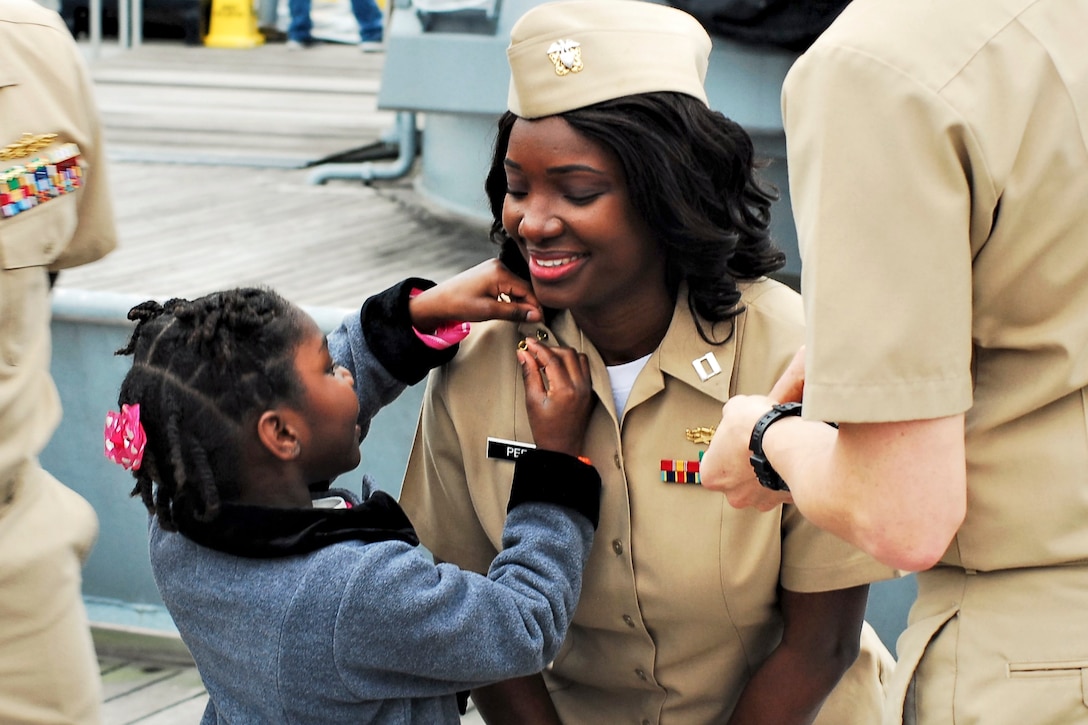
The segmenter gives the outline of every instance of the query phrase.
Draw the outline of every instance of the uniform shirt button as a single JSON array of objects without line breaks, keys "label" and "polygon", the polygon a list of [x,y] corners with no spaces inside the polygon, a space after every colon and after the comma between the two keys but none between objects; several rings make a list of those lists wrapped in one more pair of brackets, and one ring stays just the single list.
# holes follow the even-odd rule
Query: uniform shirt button
[{"label": "uniform shirt button", "polygon": [[538,329],[535,334],[538,340],[541,341],[547,340],[549,336],[547,331],[542,329]]},{"label": "uniform shirt button", "polygon": [[635,623],[632,617],[625,614],[622,618],[625,623],[630,627],[635,628]]},{"label": "uniform shirt button", "polygon": [[612,546],[614,553],[618,556],[623,554],[624,550],[622,542],[618,538],[612,542]]},{"label": "uniform shirt button", "polygon": [[647,677],[645,673],[642,669],[636,669],[635,672],[636,676],[641,680],[646,681]]},{"label": "uniform shirt button", "polygon": [[614,453],[614,464],[617,469],[621,469],[621,460],[620,456],[617,452],[615,455]]}]

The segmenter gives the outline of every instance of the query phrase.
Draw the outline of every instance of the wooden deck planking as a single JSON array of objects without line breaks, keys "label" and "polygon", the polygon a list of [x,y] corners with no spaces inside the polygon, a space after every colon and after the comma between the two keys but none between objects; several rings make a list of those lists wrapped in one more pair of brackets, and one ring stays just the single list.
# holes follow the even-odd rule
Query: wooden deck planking
[{"label": "wooden deck planking", "polygon": [[355,307],[365,296],[410,275],[441,279],[494,254],[483,226],[438,219],[418,210],[406,214],[398,200],[360,183],[332,182],[325,186],[305,186],[302,171],[205,167],[165,164],[111,164],[121,244],[117,251],[97,263],[63,272],[59,284],[71,288],[162,296],[196,296],[218,288],[244,284],[268,284],[299,304]]},{"label": "wooden deck planking", "polygon": [[[102,716],[104,722],[113,725],[127,725],[131,723],[143,723],[148,716],[165,714],[179,705],[187,705],[202,714],[208,696],[195,667],[166,666],[147,663],[127,662],[102,673],[104,697]],[[167,722],[180,722],[177,710],[169,715],[173,719]],[[199,722],[199,713],[196,719],[189,722]]]},{"label": "wooden deck planking", "polygon": [[242,50],[185,47],[176,43],[152,42],[126,52],[112,51],[90,62],[108,145],[119,159],[154,153],[183,159],[212,153],[234,162],[274,156],[298,166],[334,153],[374,142],[393,122],[394,112],[376,109],[383,55],[362,55],[354,46],[327,44],[302,52],[288,52],[281,43]]},{"label": "wooden deck planking", "polygon": [[293,54],[278,44],[242,51],[186,47],[179,44],[150,43],[128,52],[112,52],[91,63],[105,134],[121,247],[105,260],[61,274],[60,286],[97,291],[125,292],[151,297],[194,296],[228,286],[266,284],[301,304],[353,307],[369,294],[410,275],[442,279],[494,254],[483,225],[430,208],[413,191],[411,178],[372,182],[333,180],[321,186],[308,185],[306,164],[379,141],[392,127],[394,113],[376,109],[382,54],[363,55],[353,46],[326,45]]},{"label": "wooden deck planking", "polygon": [[196,725],[200,722],[207,703],[207,694],[174,703],[168,707],[147,715],[127,725]]}]

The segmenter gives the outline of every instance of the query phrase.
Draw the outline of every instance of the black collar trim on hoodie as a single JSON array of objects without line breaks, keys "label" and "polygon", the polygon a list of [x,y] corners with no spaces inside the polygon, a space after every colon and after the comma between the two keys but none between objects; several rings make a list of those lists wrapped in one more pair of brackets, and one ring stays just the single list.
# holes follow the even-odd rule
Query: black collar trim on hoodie
[{"label": "black collar trim on hoodie", "polygon": [[175,519],[179,532],[199,544],[224,553],[251,558],[274,558],[306,554],[333,544],[350,541],[360,541],[368,543],[397,540],[416,546],[419,540],[409,519],[393,497],[381,491],[375,491],[361,502],[349,491],[332,489],[314,494],[316,498],[338,495],[351,502],[352,507],[341,509],[315,508],[284,508],[224,503],[214,520],[204,522],[175,512]]}]

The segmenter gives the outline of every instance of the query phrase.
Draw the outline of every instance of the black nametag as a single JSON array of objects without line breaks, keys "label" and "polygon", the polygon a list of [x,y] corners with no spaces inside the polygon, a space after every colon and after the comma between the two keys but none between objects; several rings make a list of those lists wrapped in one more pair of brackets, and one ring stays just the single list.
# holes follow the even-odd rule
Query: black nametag
[{"label": "black nametag", "polygon": [[487,439],[487,458],[510,460],[515,461],[523,453],[536,447],[534,444],[514,441],[489,437]]}]

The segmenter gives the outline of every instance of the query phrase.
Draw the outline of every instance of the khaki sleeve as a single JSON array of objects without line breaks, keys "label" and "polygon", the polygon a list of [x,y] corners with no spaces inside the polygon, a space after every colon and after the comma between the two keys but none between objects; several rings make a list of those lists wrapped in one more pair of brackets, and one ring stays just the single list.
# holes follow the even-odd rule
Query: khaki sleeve
[{"label": "khaki sleeve", "polygon": [[843,589],[902,576],[902,572],[879,563],[868,555],[834,535],[820,529],[804,518],[794,506],[786,505],[783,510],[782,533],[782,558],[780,570],[780,583],[787,590],[803,593],[810,593]]},{"label": "khaki sleeve", "polygon": [[93,86],[85,63],[77,47],[62,24],[76,83],[75,93],[71,99],[72,109],[73,136],[77,141],[84,163],[84,184],[78,195],[77,227],[67,246],[50,266],[51,271],[77,266],[99,259],[117,247],[117,235],[104,149],[100,116],[93,94]]},{"label": "khaki sleeve", "polygon": [[792,68],[782,90],[791,194],[802,258],[802,286],[806,319],[806,379],[804,395],[805,417],[854,423],[926,419],[961,413],[971,405],[971,183],[963,162],[970,139],[962,119],[930,89],[890,67],[849,49],[829,45],[806,55]]},{"label": "khaki sleeve", "polygon": [[416,528],[421,541],[439,561],[449,562],[485,574],[498,552],[483,530],[471,498],[462,446],[448,408],[449,375],[446,368],[438,368],[430,374],[414,441],[399,501]]}]

